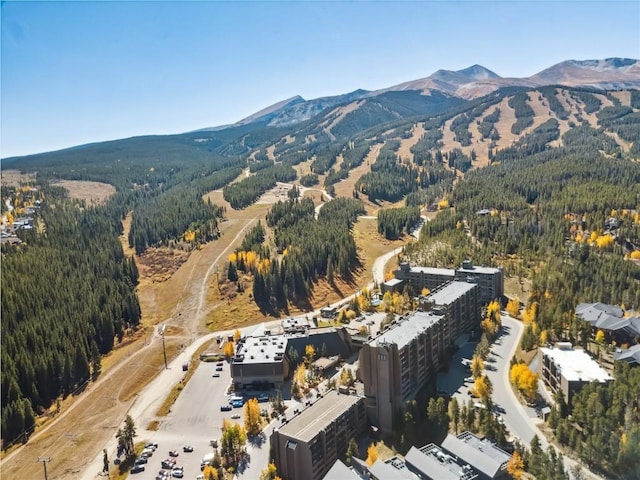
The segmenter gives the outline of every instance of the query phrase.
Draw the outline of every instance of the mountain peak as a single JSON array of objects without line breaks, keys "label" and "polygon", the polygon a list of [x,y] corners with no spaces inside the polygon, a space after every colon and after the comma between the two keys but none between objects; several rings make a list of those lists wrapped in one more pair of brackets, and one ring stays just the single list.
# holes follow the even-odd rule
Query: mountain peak
[{"label": "mountain peak", "polygon": [[459,73],[474,80],[479,80],[496,79],[501,77],[494,72],[478,64],[475,64],[462,70],[456,71]]}]

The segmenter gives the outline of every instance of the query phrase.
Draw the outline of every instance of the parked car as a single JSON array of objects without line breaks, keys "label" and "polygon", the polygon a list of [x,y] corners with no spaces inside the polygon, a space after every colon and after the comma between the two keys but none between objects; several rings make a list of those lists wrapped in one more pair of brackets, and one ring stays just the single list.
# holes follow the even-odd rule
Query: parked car
[{"label": "parked car", "polygon": [[221,411],[228,411],[232,410],[232,406],[228,404],[222,404],[220,408]]},{"label": "parked car", "polygon": [[223,367],[221,366],[217,366],[215,370],[218,372],[223,371]]},{"label": "parked car", "polygon": [[134,465],[146,464],[148,461],[149,460],[145,457],[139,457],[134,461]]},{"label": "parked car", "polygon": [[178,457],[179,454],[178,451],[174,450],[170,450],[172,451],[169,451],[169,456],[172,457]]},{"label": "parked car", "polygon": [[176,462],[175,459],[171,458],[167,458],[161,462],[161,467],[164,469],[172,469]]},{"label": "parked car", "polygon": [[139,465],[134,465],[130,472],[131,473],[133,474],[143,472],[145,471],[145,466],[141,464],[137,464]]},{"label": "parked car", "polygon": [[231,415],[231,418],[234,419],[238,419],[242,416],[238,413],[235,413]]},{"label": "parked car", "polygon": [[217,378],[221,377],[220,376],[220,373],[218,372],[216,372],[212,374],[212,377]]},{"label": "parked car", "polygon": [[194,450],[193,446],[189,445],[185,445],[184,447],[183,445],[183,451],[186,452],[193,452]]},{"label": "parked car", "polygon": [[175,478],[183,478],[184,476],[184,474],[183,467],[177,467],[172,470],[172,476]]},{"label": "parked car", "polygon": [[499,413],[504,414],[506,413],[506,410],[502,407],[498,405],[494,405],[493,408],[493,410]]},{"label": "parked car", "polygon": [[218,362],[217,361],[216,366],[220,366],[220,367],[224,365],[224,363],[222,362]]},{"label": "parked car", "polygon": [[464,382],[473,382],[475,381],[473,376],[469,376],[464,379]]},{"label": "parked car", "polygon": [[257,398],[258,402],[263,403],[263,402],[267,402],[269,401],[269,397],[268,394],[264,393],[260,393]]},{"label": "parked car", "polygon": [[144,447],[145,449],[150,448],[151,448],[154,450],[158,448],[158,444],[155,442],[147,442]]}]

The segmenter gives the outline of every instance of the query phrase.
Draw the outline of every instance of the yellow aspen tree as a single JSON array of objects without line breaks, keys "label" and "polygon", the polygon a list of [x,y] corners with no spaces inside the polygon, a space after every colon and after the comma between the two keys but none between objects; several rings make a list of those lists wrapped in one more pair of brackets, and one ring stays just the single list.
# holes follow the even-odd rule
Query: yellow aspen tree
[{"label": "yellow aspen tree", "polygon": [[260,407],[257,398],[251,398],[245,403],[243,407],[244,412],[244,427],[246,431],[248,436],[254,436],[258,435],[261,431],[261,420]]},{"label": "yellow aspen tree", "polygon": [[378,458],[378,452],[374,442],[372,442],[368,448],[367,450],[367,454],[366,463],[370,466],[374,464]]},{"label": "yellow aspen tree", "polygon": [[234,346],[234,342],[228,342],[228,341],[224,343],[223,350],[223,355],[228,358],[232,357],[234,354],[235,349]]},{"label": "yellow aspen tree", "polygon": [[506,309],[510,316],[514,317],[515,318],[519,317],[520,311],[520,303],[518,299],[514,298],[509,300],[507,304]]},{"label": "yellow aspen tree", "polygon": [[237,344],[239,342],[242,337],[242,333],[241,333],[240,329],[236,329],[234,332],[234,340]]},{"label": "yellow aspen tree", "polygon": [[471,371],[474,378],[476,378],[480,377],[484,368],[484,362],[480,356],[476,355],[475,354],[472,358],[471,367]]},{"label": "yellow aspen tree", "polygon": [[520,480],[522,478],[524,471],[524,463],[522,458],[519,453],[515,451],[512,456],[509,460],[506,467],[507,471],[512,478],[516,480]]}]

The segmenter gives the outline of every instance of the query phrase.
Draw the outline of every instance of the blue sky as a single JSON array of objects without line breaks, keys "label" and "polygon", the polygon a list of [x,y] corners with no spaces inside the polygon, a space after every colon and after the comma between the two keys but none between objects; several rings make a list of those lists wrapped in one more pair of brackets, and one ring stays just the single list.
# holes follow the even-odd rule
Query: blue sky
[{"label": "blue sky", "polygon": [[445,1],[389,1],[245,2],[192,1],[86,2],[2,2],[0,157],[47,151],[92,142],[146,134],[176,133],[234,122],[273,103],[298,94],[307,99],[349,92],[359,88],[373,90],[427,76],[439,69],[461,69],[478,63],[503,76],[528,76],[563,60],[620,57],[640,58],[640,1],[473,1]]}]

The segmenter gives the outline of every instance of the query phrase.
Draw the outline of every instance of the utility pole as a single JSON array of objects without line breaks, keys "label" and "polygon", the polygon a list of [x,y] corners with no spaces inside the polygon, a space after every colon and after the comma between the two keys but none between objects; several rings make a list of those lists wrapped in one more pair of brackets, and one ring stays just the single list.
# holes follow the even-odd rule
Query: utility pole
[{"label": "utility pole", "polygon": [[161,328],[161,332],[160,333],[162,337],[163,352],[165,367],[166,370],[168,368],[167,363],[166,351],[165,344],[165,331],[166,325],[163,324]]},{"label": "utility pole", "polygon": [[51,461],[51,457],[38,457],[36,461],[42,463],[44,468],[44,472],[45,480],[48,480],[47,469],[47,463]]}]

